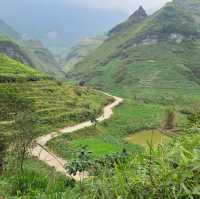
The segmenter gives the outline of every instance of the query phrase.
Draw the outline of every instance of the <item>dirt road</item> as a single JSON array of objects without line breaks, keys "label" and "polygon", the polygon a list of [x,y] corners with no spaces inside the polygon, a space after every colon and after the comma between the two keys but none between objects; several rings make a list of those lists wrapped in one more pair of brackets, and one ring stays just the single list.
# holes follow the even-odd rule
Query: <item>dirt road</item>
[{"label": "dirt road", "polygon": [[[67,161],[62,159],[63,158],[58,157],[54,154],[48,150],[46,146],[47,142],[54,138],[55,138],[64,134],[72,133],[77,131],[91,126],[94,125],[91,121],[87,121],[82,123],[81,123],[71,127],[67,127],[62,129],[57,132],[54,132],[40,137],[35,140],[34,145],[31,151],[31,154],[36,157],[50,166],[55,168],[56,171],[61,172],[66,174],[66,176],[70,176],[69,175],[64,168],[67,163]],[[103,111],[103,115],[101,115],[96,121],[101,122],[110,118],[113,114],[113,108],[117,107],[119,105],[123,102],[123,99],[119,97],[112,96],[112,97],[116,100],[113,103],[108,105],[104,107]],[[80,180],[81,175],[79,174],[73,177],[76,180]],[[105,95],[110,96],[109,94],[105,93],[104,92]]]}]

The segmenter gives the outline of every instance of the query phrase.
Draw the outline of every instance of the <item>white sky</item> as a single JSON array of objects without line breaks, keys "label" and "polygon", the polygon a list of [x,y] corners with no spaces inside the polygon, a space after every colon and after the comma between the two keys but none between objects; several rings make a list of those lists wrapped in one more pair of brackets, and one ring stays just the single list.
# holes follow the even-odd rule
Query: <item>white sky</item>
[{"label": "white sky", "polygon": [[[119,11],[125,12],[130,14],[131,13],[135,10],[136,10],[138,6],[143,5],[143,6],[148,12],[152,12],[158,9],[164,5],[165,3],[171,1],[169,0],[64,0],[67,5],[68,4],[73,4],[87,7],[92,8],[104,9],[108,10]],[[62,1],[64,1],[63,0],[59,0]]]}]

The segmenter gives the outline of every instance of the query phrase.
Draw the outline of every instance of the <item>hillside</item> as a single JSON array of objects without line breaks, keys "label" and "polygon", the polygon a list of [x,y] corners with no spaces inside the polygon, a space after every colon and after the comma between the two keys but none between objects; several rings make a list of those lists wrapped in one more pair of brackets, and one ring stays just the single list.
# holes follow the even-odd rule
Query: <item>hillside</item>
[{"label": "hillside", "polygon": [[65,74],[64,73],[58,63],[54,57],[54,56],[48,49],[44,47],[41,41],[37,40],[28,40],[30,41],[25,41],[24,47],[24,51],[26,51],[26,53],[30,58],[33,64],[33,67],[36,68],[36,69],[47,73],[58,78],[63,78]]},{"label": "hillside", "polygon": [[26,53],[23,49],[23,48],[18,45],[18,44],[8,37],[6,36],[0,36],[0,52],[7,55],[8,56],[13,59],[20,61],[22,63],[32,66],[34,65],[31,59]]},{"label": "hillside", "polygon": [[146,19],[147,15],[147,14],[143,7],[141,5],[138,10],[137,10],[124,22],[118,25],[111,30],[109,31],[108,35],[111,36],[112,36],[119,33],[125,32],[130,26],[134,26],[142,21]]},{"label": "hillside", "polygon": [[[178,0],[168,4],[154,14],[148,17],[144,17],[144,11],[137,10],[131,17],[132,21],[137,21],[137,23],[128,26],[123,24],[129,23],[130,19],[116,27],[123,27],[121,31],[114,31],[116,34],[110,34],[110,37],[96,50],[89,56],[75,66],[73,70],[68,73],[68,77],[77,80],[84,79],[91,85],[118,93],[125,96],[134,97],[146,101],[166,101],[172,103],[175,99],[181,102],[190,101],[189,98],[194,96],[198,97],[198,91],[200,87],[199,83],[200,57],[200,34],[199,1]],[[141,13],[141,17],[136,13]],[[113,30],[119,29],[115,27]],[[137,19],[133,20],[134,16]],[[190,9],[194,7],[196,9]]]},{"label": "hillside", "polygon": [[[200,61],[200,0],[172,0],[154,14],[148,16],[144,8],[140,6],[127,20],[111,29],[104,40],[97,38],[91,38],[83,41],[73,48],[66,59],[67,63],[65,70],[68,82],[57,80],[58,76],[62,77],[64,69],[58,66],[53,56],[40,40],[31,39],[23,40],[14,38],[7,34],[0,34],[0,199],[200,199]],[[32,12],[36,18],[40,19],[39,23],[35,23],[35,34],[39,34],[39,25],[51,32],[52,41],[59,40],[59,34],[47,28],[49,24],[44,23],[39,12],[42,7],[38,7],[38,12],[34,12],[34,5],[42,5],[33,0]],[[66,29],[70,32],[73,25],[81,31],[76,34],[83,32],[82,26],[76,26],[76,21],[80,13],[77,9],[73,13],[74,17],[69,19],[69,25],[63,16],[58,26],[64,22]],[[47,8],[43,14],[50,22],[52,14],[60,15],[66,7],[51,10],[53,3],[45,0],[44,5],[48,4]],[[118,0],[114,2],[124,7],[129,1]],[[27,8],[29,15],[17,15],[27,20],[33,14]],[[114,7],[113,0],[101,5]],[[90,12],[82,15],[95,20]],[[17,6],[31,5],[25,0]],[[7,0],[13,5],[18,5],[12,0]],[[34,23],[29,22],[32,32]],[[105,16],[101,16],[101,22],[104,23]],[[89,26],[95,31],[95,26]],[[54,18],[51,24],[55,23]]]},{"label": "hillside", "polygon": [[101,45],[106,38],[105,36],[100,36],[96,37],[91,37],[81,40],[77,45],[72,48],[71,49],[64,61],[64,71],[67,72],[72,69],[74,65],[81,61],[97,48]]},{"label": "hillside", "polygon": [[54,80],[50,77],[35,70],[28,66],[7,57],[6,55],[0,54],[0,107],[1,111],[0,116],[0,128],[11,129],[12,123],[8,122],[14,120],[16,113],[20,112],[22,108],[16,109],[18,102],[22,100],[23,104],[27,99],[30,104],[36,111],[39,122],[37,125],[37,131],[41,134],[47,133],[52,130],[79,122],[84,121],[89,118],[91,114],[99,114],[103,105],[109,102],[110,98],[102,94],[84,87],[79,87],[70,85],[63,82],[59,82]]},{"label": "hillside", "polygon": [[61,69],[51,53],[50,53],[48,49],[44,48],[38,48],[34,46],[32,46],[28,43],[27,45],[24,41],[17,42],[19,41],[14,41],[8,37],[4,36],[0,36],[0,52],[4,54],[5,54],[11,58],[21,62],[22,63],[31,66],[31,67],[46,73],[59,77],[63,77],[64,75]]},{"label": "hillside", "polygon": [[[40,41],[30,40],[31,41],[26,41],[22,40],[22,37],[11,27],[1,20],[0,21],[0,53],[3,53],[12,58],[30,66],[41,71],[48,73],[51,75],[57,76],[59,78],[63,78],[64,74],[55,59],[48,49],[46,49]],[[37,45],[39,43],[42,45]]]},{"label": "hillside", "polygon": [[18,79],[34,79],[34,78],[38,79],[42,79],[47,78],[47,75],[41,73],[32,68],[14,60],[10,58],[4,54],[0,54],[0,80],[1,84],[3,82],[15,81]]}]

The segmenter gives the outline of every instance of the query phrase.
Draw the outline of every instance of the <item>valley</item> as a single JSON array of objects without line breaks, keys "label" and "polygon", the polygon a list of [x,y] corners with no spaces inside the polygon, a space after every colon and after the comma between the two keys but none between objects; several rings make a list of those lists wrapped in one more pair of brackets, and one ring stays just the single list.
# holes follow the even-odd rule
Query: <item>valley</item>
[{"label": "valley", "polygon": [[[45,147],[46,143],[55,138],[66,134],[70,134],[75,132],[79,130],[87,128],[87,127],[95,125],[92,121],[86,121],[88,122],[81,123],[77,125],[71,127],[67,127],[63,129],[59,130],[59,132],[54,132],[44,136],[40,137],[36,139],[31,153],[36,157],[42,161],[46,162],[47,164],[56,169],[56,171],[61,172],[69,176],[69,174],[67,174],[65,170],[65,166],[67,163],[67,162],[61,159],[54,154],[49,152],[47,148],[45,150]],[[111,117],[113,113],[112,110],[113,108],[120,105],[123,101],[123,99],[118,97],[113,97],[115,96],[112,97],[116,100],[111,104],[109,104],[103,108],[103,113],[98,119],[97,117],[97,122],[101,122]],[[79,180],[79,176],[80,174],[76,175],[78,176],[74,176],[72,177],[76,180]],[[105,93],[107,96],[111,97],[110,95]]]},{"label": "valley", "polygon": [[117,25],[101,36],[93,36],[83,39],[68,51],[59,49],[56,53],[51,51],[39,40],[32,38],[26,39],[5,22],[0,19],[0,198],[7,199],[133,199],[183,199],[188,198],[195,199],[200,197],[199,181],[200,177],[199,156],[200,138],[200,0],[174,0],[169,2],[151,15],[141,6],[123,22]]}]

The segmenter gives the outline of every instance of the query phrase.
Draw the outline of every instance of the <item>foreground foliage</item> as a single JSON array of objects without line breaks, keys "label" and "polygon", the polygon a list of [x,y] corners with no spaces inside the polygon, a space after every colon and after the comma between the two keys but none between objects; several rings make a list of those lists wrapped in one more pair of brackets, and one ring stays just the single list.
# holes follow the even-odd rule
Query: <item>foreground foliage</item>
[{"label": "foreground foliage", "polygon": [[[144,199],[149,198],[154,199],[161,198],[168,199],[175,198],[179,199],[192,198],[196,199],[200,197],[200,189],[199,185],[200,181],[200,162],[199,158],[200,142],[200,138],[199,121],[194,123],[193,121],[196,115],[190,115],[190,125],[185,132],[184,135],[178,137],[166,145],[161,145],[157,148],[153,148],[149,143],[149,147],[144,150],[129,154],[125,151],[104,157],[100,159],[92,159],[89,152],[83,148],[77,157],[81,160],[77,164],[79,165],[78,170],[82,170],[82,166],[89,168],[92,173],[92,177],[79,183],[75,183],[69,179],[65,179],[61,174],[60,177],[55,177],[57,174],[49,174],[49,168],[38,162],[32,163],[26,161],[25,174],[25,178],[27,187],[21,197],[19,192],[8,191],[13,187],[14,183],[15,177],[5,173],[0,179],[0,193],[5,194],[10,198],[18,193],[19,197],[16,198],[26,198],[63,199],[67,198],[82,199],[88,199],[92,198],[97,199],[113,199],[117,198],[130,199]],[[67,166],[67,168],[74,172],[72,168],[73,164]],[[50,176],[54,175],[54,178]],[[50,186],[52,190],[49,189]]]}]

